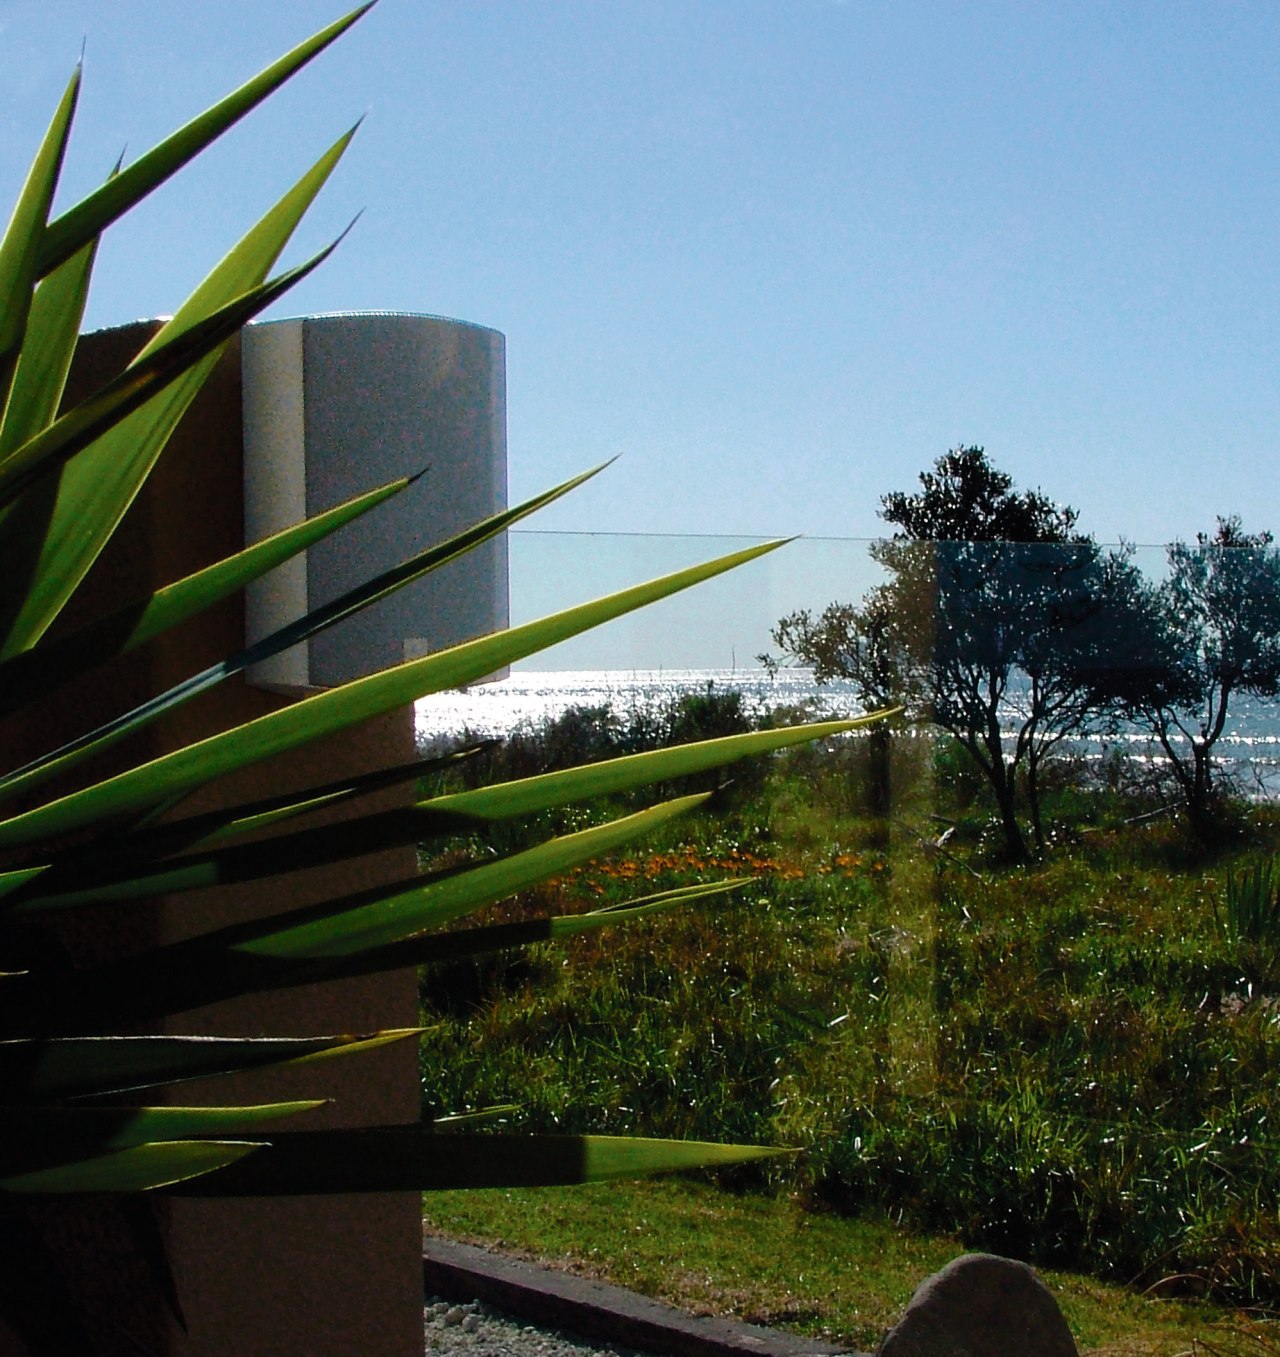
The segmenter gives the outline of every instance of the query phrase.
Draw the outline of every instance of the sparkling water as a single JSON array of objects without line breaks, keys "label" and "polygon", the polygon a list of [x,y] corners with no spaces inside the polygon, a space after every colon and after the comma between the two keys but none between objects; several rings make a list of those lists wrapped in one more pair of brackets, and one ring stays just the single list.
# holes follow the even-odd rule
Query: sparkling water
[{"label": "sparkling water", "polygon": [[[849,683],[816,684],[809,669],[736,669],[676,669],[515,671],[508,678],[425,697],[416,704],[416,727],[419,745],[426,746],[466,730],[473,735],[500,736],[519,728],[530,728],[573,707],[611,706],[621,714],[664,707],[683,692],[742,691],[748,705],[763,712],[781,708],[803,712],[808,719],[855,716],[866,710]],[[1233,701],[1231,718],[1214,751],[1220,764],[1247,796],[1280,797],[1280,708],[1276,703],[1238,696]],[[1164,762],[1163,755],[1151,737],[1140,730],[1074,740],[1066,746],[1086,758],[1101,759],[1114,749],[1155,765]]]}]

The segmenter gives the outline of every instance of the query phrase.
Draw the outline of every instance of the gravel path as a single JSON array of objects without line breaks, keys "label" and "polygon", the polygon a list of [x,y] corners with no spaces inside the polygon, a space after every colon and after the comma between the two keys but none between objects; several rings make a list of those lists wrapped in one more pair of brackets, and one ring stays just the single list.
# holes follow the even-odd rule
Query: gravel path
[{"label": "gravel path", "polygon": [[424,1345],[427,1353],[465,1354],[469,1357],[646,1357],[635,1349],[617,1345],[603,1345],[556,1330],[543,1329],[507,1315],[478,1301],[459,1304],[429,1296],[424,1301]]}]

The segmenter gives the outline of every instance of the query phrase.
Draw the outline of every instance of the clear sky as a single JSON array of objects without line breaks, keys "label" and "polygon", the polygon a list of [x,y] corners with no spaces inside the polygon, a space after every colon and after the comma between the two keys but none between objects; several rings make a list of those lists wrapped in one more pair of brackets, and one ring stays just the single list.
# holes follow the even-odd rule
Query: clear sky
[{"label": "clear sky", "polygon": [[[546,527],[741,534],[875,535],[877,502],[956,443],[978,443],[1019,481],[1079,507],[1082,527],[1106,541],[1160,542],[1212,526],[1214,514],[1242,513],[1247,529],[1280,528],[1274,449],[1280,428],[1277,339],[1280,335],[1280,5],[1058,0],[383,0],[348,37],[107,239],[89,320],[98,325],[169,311],[252,219],[347,125],[368,117],[289,256],[292,263],[365,211],[338,254],[275,314],[362,308],[420,310],[478,321],[507,333],[511,491],[521,496],[615,453],[622,463],[540,521]],[[87,81],[67,170],[65,204],[98,181],[124,147],[134,155],[345,8],[343,0],[1,0],[0,182],[11,200],[83,41]]]}]

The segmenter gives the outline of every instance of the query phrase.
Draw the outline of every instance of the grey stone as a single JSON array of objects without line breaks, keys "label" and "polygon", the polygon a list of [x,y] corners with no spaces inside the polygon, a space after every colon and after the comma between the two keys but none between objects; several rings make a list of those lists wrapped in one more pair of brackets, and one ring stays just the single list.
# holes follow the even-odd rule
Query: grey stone
[{"label": "grey stone", "polygon": [[958,1258],[920,1284],[896,1326],[889,1332],[878,1350],[878,1357],[1078,1357],[1078,1349],[1053,1295],[1028,1265],[988,1254],[967,1254]]}]

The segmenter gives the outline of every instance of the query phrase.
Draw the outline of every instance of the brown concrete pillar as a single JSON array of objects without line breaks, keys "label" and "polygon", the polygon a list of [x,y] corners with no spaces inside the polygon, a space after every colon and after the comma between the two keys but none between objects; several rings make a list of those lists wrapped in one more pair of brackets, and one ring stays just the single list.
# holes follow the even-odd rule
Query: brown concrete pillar
[{"label": "brown concrete pillar", "polygon": [[[162,1228],[190,1333],[184,1335],[151,1303],[132,1304],[108,1284],[90,1286],[108,1351],[136,1352],[135,1338],[182,1357],[270,1354],[275,1357],[408,1357],[421,1354],[421,1213],[416,1193],[359,1197],[284,1198],[265,1202],[178,1200],[161,1204]],[[75,602],[69,618],[91,616],[237,550],[243,541],[240,353],[233,342],[172,440],[150,481]],[[411,847],[248,887],[219,889],[161,901],[154,909],[92,912],[77,923],[72,945],[104,956],[413,875],[416,851]],[[10,751],[37,750],[161,689],[244,645],[244,606],[236,597],[52,700],[3,736]],[[319,1063],[286,1073],[187,1084],[168,1092],[169,1101],[217,1103],[328,1096],[336,1102],[299,1128],[415,1121],[419,1107],[417,1049],[412,1041],[365,1056]],[[413,1026],[417,1020],[416,975],[409,970],[374,979],[334,983],[208,1007],[168,1021],[166,1031],[247,1035],[317,1034]],[[413,758],[412,712],[407,708],[310,749],[208,787],[182,807],[185,812],[262,796]],[[146,732],[111,758],[135,763],[292,700],[250,687],[237,677]],[[69,395],[74,400],[128,361],[150,333],[148,322],[83,338]],[[98,1245],[89,1224],[85,1252],[91,1257],[123,1247],[118,1234]],[[409,798],[411,787],[382,793],[383,806]]]}]

